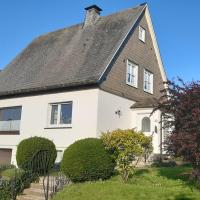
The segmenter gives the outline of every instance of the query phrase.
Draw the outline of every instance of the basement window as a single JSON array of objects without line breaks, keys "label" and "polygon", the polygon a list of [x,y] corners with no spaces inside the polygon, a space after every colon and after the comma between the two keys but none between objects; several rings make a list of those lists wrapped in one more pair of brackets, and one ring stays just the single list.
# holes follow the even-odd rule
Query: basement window
[{"label": "basement window", "polygon": [[143,27],[139,26],[139,39],[143,42],[145,43],[146,31]]},{"label": "basement window", "polygon": [[72,102],[65,102],[61,103],[54,103],[50,104],[50,126],[53,126],[60,127],[72,124]]}]

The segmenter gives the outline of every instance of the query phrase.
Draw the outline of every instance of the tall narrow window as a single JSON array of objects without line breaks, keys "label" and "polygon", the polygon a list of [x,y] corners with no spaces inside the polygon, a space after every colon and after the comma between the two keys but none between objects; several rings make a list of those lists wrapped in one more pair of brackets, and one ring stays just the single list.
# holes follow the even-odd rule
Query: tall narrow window
[{"label": "tall narrow window", "polygon": [[51,105],[51,124],[57,124],[58,120],[58,105]]},{"label": "tall narrow window", "polygon": [[66,103],[68,104],[61,104],[60,119],[60,124],[71,124],[72,109],[72,104]]},{"label": "tall narrow window", "polygon": [[150,118],[148,117],[144,117],[142,120],[142,131],[145,132],[150,132],[151,131]]},{"label": "tall narrow window", "polygon": [[139,39],[143,42],[145,42],[146,33],[145,29],[140,26],[139,27]]},{"label": "tall narrow window", "polygon": [[145,68],[144,73],[144,91],[150,93],[154,94],[153,93],[153,74],[147,70]]},{"label": "tall narrow window", "polygon": [[127,84],[132,86],[137,87],[138,85],[137,86],[138,78],[138,66],[134,64],[128,60],[127,61],[127,69],[126,82]]},{"label": "tall narrow window", "polygon": [[57,126],[67,125],[72,123],[72,102],[66,102],[62,103],[55,103],[51,104],[51,110],[50,114],[51,112],[50,121],[50,125]]}]

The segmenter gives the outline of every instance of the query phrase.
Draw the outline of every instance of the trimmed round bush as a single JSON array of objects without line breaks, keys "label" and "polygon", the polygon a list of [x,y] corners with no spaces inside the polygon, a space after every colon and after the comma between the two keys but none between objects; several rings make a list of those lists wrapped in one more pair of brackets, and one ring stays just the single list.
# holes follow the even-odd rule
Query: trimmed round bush
[{"label": "trimmed round bush", "polygon": [[16,159],[19,167],[25,170],[31,170],[35,172],[42,173],[48,170],[54,165],[57,154],[56,148],[53,142],[45,138],[39,137],[31,137],[20,142],[17,149]]},{"label": "trimmed round bush", "polygon": [[102,142],[102,140],[95,138],[88,138],[86,139],[80,140],[74,143],[67,148],[64,153],[62,162],[61,163],[61,169],[67,177],[69,177],[71,181],[76,182],[92,181],[100,179],[105,179],[109,178],[113,174],[114,168],[115,167],[113,162],[110,156],[106,151]]}]

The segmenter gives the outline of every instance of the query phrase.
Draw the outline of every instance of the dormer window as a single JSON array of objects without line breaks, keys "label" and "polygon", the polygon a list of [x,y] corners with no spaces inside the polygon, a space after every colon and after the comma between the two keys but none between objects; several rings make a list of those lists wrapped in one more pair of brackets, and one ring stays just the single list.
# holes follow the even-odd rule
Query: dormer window
[{"label": "dormer window", "polygon": [[127,61],[127,70],[126,79],[126,83],[129,85],[137,88],[138,86],[138,67],[137,65],[133,63],[128,60]]},{"label": "dormer window", "polygon": [[146,31],[143,27],[139,26],[139,39],[143,42],[145,42]]}]

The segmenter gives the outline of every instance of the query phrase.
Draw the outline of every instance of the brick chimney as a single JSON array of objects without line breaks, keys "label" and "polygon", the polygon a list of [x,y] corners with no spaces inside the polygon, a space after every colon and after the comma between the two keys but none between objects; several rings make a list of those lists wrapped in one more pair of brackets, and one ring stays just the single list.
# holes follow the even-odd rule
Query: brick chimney
[{"label": "brick chimney", "polygon": [[103,10],[96,5],[93,5],[85,8],[86,12],[86,15],[84,23],[84,27],[95,24],[95,23],[98,19],[100,16],[100,12]]}]

